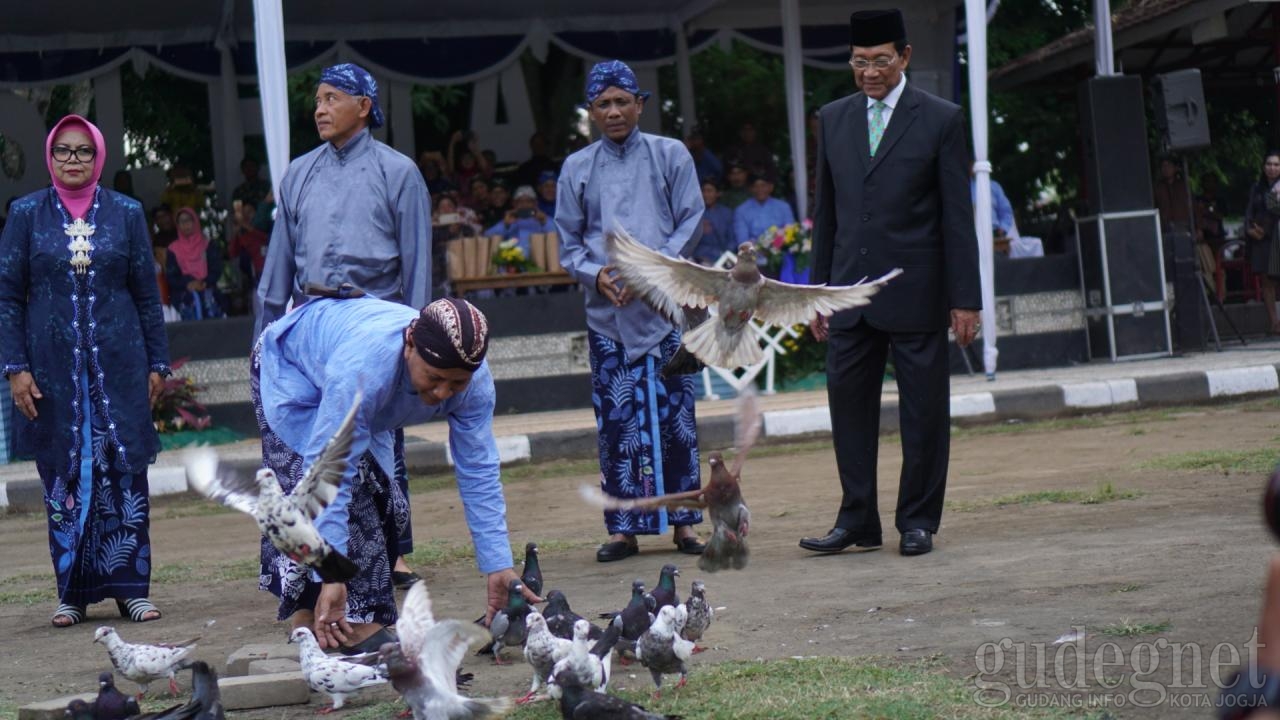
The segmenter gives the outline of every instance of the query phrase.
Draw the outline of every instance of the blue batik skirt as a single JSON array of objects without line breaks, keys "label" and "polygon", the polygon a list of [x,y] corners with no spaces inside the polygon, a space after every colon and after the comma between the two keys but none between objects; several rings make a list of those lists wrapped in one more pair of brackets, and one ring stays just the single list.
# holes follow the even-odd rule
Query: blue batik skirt
[{"label": "blue batik skirt", "polygon": [[[700,489],[700,471],[695,412],[695,378],[690,375],[662,378],[660,370],[680,347],[680,332],[675,330],[660,343],[660,358],[650,355],[630,364],[623,344],[593,331],[588,331],[593,391],[592,399],[597,422],[602,491],[621,498],[642,498]],[[669,525],[689,525],[702,522],[701,511],[685,509],[659,511],[606,511],[604,515],[607,532],[632,535],[665,533]]]}]

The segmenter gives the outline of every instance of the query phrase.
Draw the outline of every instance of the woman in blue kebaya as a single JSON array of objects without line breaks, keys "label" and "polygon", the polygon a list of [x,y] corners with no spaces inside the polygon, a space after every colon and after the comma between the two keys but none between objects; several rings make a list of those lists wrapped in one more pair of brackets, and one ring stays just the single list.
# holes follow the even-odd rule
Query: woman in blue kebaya
[{"label": "woman in blue kebaya", "polygon": [[167,343],[146,219],[138,201],[99,186],[106,151],[101,132],[85,119],[73,114],[62,119],[48,136],[45,155],[53,185],[15,201],[0,240],[0,359],[17,409],[30,422],[19,430],[19,444],[34,453],[44,488],[50,546],[60,603],[52,618],[53,626],[68,627],[84,621],[88,604],[114,598],[121,615],[142,623],[162,616],[148,598],[152,556],[149,534],[148,466],[160,448],[150,409],[169,371]]}]

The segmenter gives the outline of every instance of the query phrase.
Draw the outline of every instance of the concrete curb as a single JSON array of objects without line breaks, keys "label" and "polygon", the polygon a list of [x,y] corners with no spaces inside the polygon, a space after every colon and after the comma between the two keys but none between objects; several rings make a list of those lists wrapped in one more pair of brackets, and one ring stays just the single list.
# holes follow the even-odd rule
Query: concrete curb
[{"label": "concrete curb", "polygon": [[[961,425],[1001,422],[1018,419],[1042,419],[1093,412],[1224,401],[1280,392],[1280,365],[1258,365],[1200,371],[1170,373],[1077,383],[1060,383],[952,395],[950,405],[953,422]],[[593,427],[498,436],[497,443],[502,464],[595,458],[598,440]],[[763,412],[762,442],[831,435],[829,407],[819,406]],[[446,472],[452,468],[452,459],[447,444],[410,438],[404,449],[410,473],[423,474]],[[0,509],[31,513],[43,508],[43,488],[38,478],[0,482]],[[698,423],[699,441],[706,447],[728,447],[734,442],[733,417],[724,415],[702,417]],[[163,495],[188,491],[185,470],[181,465],[152,466],[148,478],[152,495]],[[890,400],[882,404],[881,433],[898,431],[898,403]],[[226,463],[240,472],[254,473],[260,465],[259,456],[226,459]]]}]

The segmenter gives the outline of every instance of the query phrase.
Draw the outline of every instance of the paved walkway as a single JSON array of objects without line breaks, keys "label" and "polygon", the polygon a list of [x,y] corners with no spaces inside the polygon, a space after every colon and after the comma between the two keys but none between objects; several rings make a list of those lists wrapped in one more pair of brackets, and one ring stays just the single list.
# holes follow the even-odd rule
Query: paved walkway
[{"label": "paved walkway", "polygon": [[[1069,367],[999,372],[992,382],[981,375],[952,377],[952,414],[957,422],[986,422],[1017,418],[1040,418],[1080,412],[1227,400],[1244,396],[1280,392],[1280,339],[1228,345],[1220,352],[1192,353],[1177,357],[1115,363],[1101,362]],[[498,416],[493,423],[503,463],[595,455],[595,417],[590,409]],[[760,398],[766,440],[830,432],[826,391],[779,393]],[[446,447],[448,428],[442,421],[406,428],[406,456],[415,472],[442,470],[450,465]],[[33,462],[0,465],[0,505],[31,510],[40,508],[40,489]],[[698,401],[699,436],[707,446],[731,445],[733,400]],[[184,491],[187,485],[180,451],[162,452],[150,474],[153,495]],[[260,445],[255,439],[219,447],[225,461],[249,470],[260,462]],[[882,430],[897,430],[897,398],[895,385],[887,383],[884,396]]]}]

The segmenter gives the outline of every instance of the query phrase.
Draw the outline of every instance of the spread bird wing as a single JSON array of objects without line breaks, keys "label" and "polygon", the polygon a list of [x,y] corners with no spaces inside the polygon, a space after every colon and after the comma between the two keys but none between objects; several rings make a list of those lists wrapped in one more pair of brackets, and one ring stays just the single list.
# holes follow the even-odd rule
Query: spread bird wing
[{"label": "spread bird wing", "polygon": [[660,507],[677,508],[706,508],[706,502],[703,489],[668,494],[660,496],[633,499],[627,498],[620,498],[606,494],[597,487],[586,485],[580,485],[579,492],[584,501],[602,509],[611,510],[652,510]]},{"label": "spread bird wing", "polygon": [[760,293],[754,316],[765,323],[784,327],[802,323],[807,323],[817,315],[830,315],[838,311],[869,304],[871,296],[877,292],[889,281],[902,273],[901,269],[895,269],[872,281],[865,280],[850,286],[817,286],[792,284],[766,279]]},{"label": "spread bird wing", "polygon": [[427,633],[435,624],[430,596],[424,581],[419,580],[413,584],[406,594],[396,628],[402,648],[406,655],[416,658],[421,655],[426,646]]},{"label": "spread bird wing", "polygon": [[734,460],[731,475],[740,479],[741,470],[747,454],[756,441],[761,430],[762,420],[753,385],[748,385],[740,395],[737,401],[737,413],[735,433],[736,454]]},{"label": "spread bird wing", "polygon": [[350,455],[354,434],[356,415],[362,401],[362,393],[357,391],[351,407],[336,432],[303,478],[290,494],[299,508],[303,510],[310,519],[315,519],[335,498],[340,484],[350,463]]},{"label": "spread bird wing", "polygon": [[192,489],[210,499],[232,508],[253,516],[256,512],[258,496],[258,487],[255,480],[228,469],[220,469],[218,454],[209,446],[200,446],[186,451],[183,456],[189,483]]},{"label": "spread bird wing", "polygon": [[420,671],[428,678],[435,687],[447,688],[455,694],[457,670],[471,644],[485,639],[485,630],[476,625],[455,620],[445,620],[437,623],[428,630],[424,638],[424,643],[427,650],[418,657]]},{"label": "spread bird wing", "polygon": [[639,243],[624,230],[616,229],[609,234],[610,256],[626,286],[674,322],[683,320],[683,307],[704,308],[715,302],[729,281],[730,271],[703,267],[684,259],[670,258]]}]

